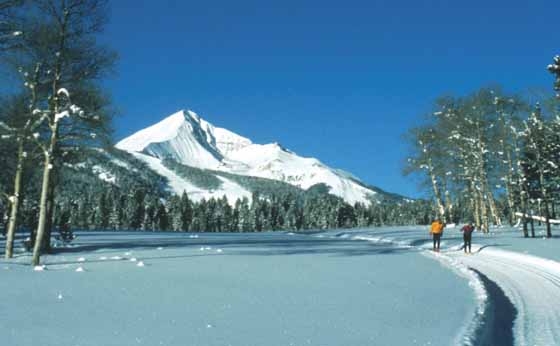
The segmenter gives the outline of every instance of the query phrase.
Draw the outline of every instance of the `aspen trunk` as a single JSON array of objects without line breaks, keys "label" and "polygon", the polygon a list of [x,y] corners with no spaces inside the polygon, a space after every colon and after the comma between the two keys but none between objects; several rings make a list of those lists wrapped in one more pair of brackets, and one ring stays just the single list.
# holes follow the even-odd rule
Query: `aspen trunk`
[{"label": "aspen trunk", "polygon": [[551,238],[552,237],[551,230],[550,215],[549,204],[547,200],[544,201],[545,205],[545,214],[546,230],[547,234],[546,236],[547,238]]},{"label": "aspen trunk", "polygon": [[481,227],[480,208],[480,203],[478,197],[477,192],[474,186],[474,184],[471,180],[471,196],[473,207],[473,215],[475,224],[478,229],[482,228]]},{"label": "aspen trunk", "polygon": [[45,159],[42,183],[39,218],[37,231],[35,240],[32,261],[32,265],[36,266],[40,264],[40,258],[43,239],[45,231],[47,212],[46,208],[48,187],[49,182],[50,178],[51,162],[50,154],[46,154]]},{"label": "aspen trunk", "polygon": [[506,195],[509,211],[508,215],[508,219],[510,226],[514,226],[514,221],[515,207],[513,191],[513,185],[512,183],[514,179],[513,172],[514,172],[513,165],[512,157],[510,152],[508,150],[507,154],[508,170],[506,177],[506,182],[505,187],[506,191]]},{"label": "aspen trunk", "polygon": [[[545,206],[545,221],[546,225],[547,239],[552,237],[551,231],[550,218],[548,202],[548,192],[545,183],[544,170],[542,166],[541,153],[539,149],[537,149],[537,155],[536,157],[539,169],[538,168],[539,178],[539,182],[543,199]],[[541,213],[541,206],[539,202],[539,213]]]},{"label": "aspen trunk", "polygon": [[6,236],[7,238],[5,246],[5,258],[8,259],[13,257],[13,245],[15,236],[15,232],[17,227],[17,219],[19,208],[20,195],[21,185],[21,179],[23,171],[23,162],[24,158],[23,145],[23,140],[20,138],[18,141],[18,151],[16,172],[14,182],[14,192],[12,201],[9,221],[8,228]]},{"label": "aspen trunk", "polygon": [[42,183],[41,193],[39,218],[36,237],[34,244],[34,247],[32,259],[32,265],[36,266],[40,264],[40,257],[43,244],[45,235],[45,231],[47,223],[47,210],[48,194],[50,182],[50,176],[52,168],[52,154],[56,144],[58,129],[58,122],[55,121],[52,127],[51,139],[49,147],[45,154],[45,159]]},{"label": "aspen trunk", "polygon": [[43,242],[41,246],[41,253],[49,253],[51,250],[51,242],[50,242],[54,220],[55,215],[54,210],[54,192],[56,181],[56,167],[53,163],[53,168],[51,171],[49,186],[47,193],[47,215],[46,220],[45,233],[43,238]]},{"label": "aspen trunk", "polygon": [[488,215],[486,196],[482,191],[478,191],[479,203],[480,212],[481,224],[481,228],[483,232],[484,233],[488,233],[489,229]]},{"label": "aspen trunk", "polygon": [[[546,187],[544,186],[545,182],[544,173],[542,169],[539,169],[539,179],[541,187],[542,196],[543,196],[545,220],[546,228],[546,234],[547,238],[552,238],[550,220],[550,215],[548,203],[548,195]],[[540,206],[540,202],[539,205],[539,209],[541,209]]]},{"label": "aspen trunk", "polygon": [[528,211],[527,204],[528,204],[526,198],[524,189],[524,187],[522,191],[521,202],[523,213],[522,219],[523,227],[523,233],[525,238],[528,238],[529,236],[527,222],[528,224],[527,218],[526,216]]},{"label": "aspen trunk", "polygon": [[487,188],[488,193],[487,194],[488,203],[490,210],[491,215],[493,219],[494,224],[498,226],[502,225],[500,216],[497,209],[494,198],[492,192],[488,189]]},{"label": "aspen trunk", "polygon": [[[445,197],[446,211],[446,215],[448,218],[452,218],[453,214],[453,208],[454,206],[451,198],[450,193],[447,188],[447,186],[446,185]],[[451,221],[453,220],[448,220]]]},{"label": "aspen trunk", "polygon": [[445,223],[445,219],[446,213],[445,214],[446,209],[442,199],[441,193],[437,183],[437,179],[433,169],[432,163],[431,158],[428,163],[429,163],[428,167],[432,185],[438,213],[438,216],[442,218]]}]

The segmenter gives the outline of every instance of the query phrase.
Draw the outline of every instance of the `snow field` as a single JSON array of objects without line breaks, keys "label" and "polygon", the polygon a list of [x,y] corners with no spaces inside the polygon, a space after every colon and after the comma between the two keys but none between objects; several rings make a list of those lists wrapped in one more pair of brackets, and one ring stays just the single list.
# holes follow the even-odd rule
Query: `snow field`
[{"label": "snow field", "polygon": [[[472,255],[464,254],[462,247],[462,238],[457,230],[449,229],[444,232],[440,252],[435,253],[431,251],[432,244],[425,230],[415,229],[387,231],[357,231],[357,236],[348,231],[342,235],[358,240],[365,240],[380,243],[391,243],[405,248],[416,249],[426,256],[434,258],[468,279],[477,299],[478,309],[470,325],[464,330],[462,340],[464,344],[473,344],[474,333],[481,320],[486,304],[487,294],[479,278],[471,269],[476,269],[498,285],[516,308],[517,312],[513,328],[515,345],[555,345],[560,338],[560,303],[557,299],[560,295],[560,268],[557,238],[548,239],[544,238],[528,239],[522,238],[521,233],[517,228],[494,228],[491,233],[486,235],[478,233],[473,238]],[[542,234],[543,230],[539,228],[536,234]]]},{"label": "snow field", "polygon": [[[268,233],[252,234],[202,234],[196,239],[185,233],[128,233],[98,232],[79,237],[73,249],[43,258],[48,270],[41,273],[32,272],[27,264],[29,257],[22,255],[12,261],[1,261],[1,265],[10,267],[2,273],[6,280],[0,281],[0,289],[12,299],[0,300],[0,311],[9,311],[9,317],[0,324],[0,330],[7,344],[30,346],[41,340],[41,345],[186,345],[230,345],[244,346],[259,345],[451,345],[472,311],[475,301],[467,284],[444,267],[414,252],[401,250],[389,244],[374,244],[346,239],[315,238],[299,234]],[[453,292],[452,296],[433,294],[441,290]],[[81,252],[82,245],[90,250],[95,243],[97,250]],[[85,272],[75,273],[76,266],[83,266]],[[466,303],[457,305],[459,296]],[[142,261],[146,267],[134,268]]]}]

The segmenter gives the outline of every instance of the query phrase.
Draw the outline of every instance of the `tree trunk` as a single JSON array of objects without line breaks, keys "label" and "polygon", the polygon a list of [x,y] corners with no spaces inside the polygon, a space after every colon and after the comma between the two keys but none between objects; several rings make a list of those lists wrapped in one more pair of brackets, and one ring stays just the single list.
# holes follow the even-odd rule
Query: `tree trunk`
[{"label": "tree trunk", "polygon": [[23,171],[23,164],[24,156],[23,145],[23,141],[20,137],[18,140],[18,151],[16,172],[14,182],[14,192],[12,201],[8,228],[6,236],[7,238],[5,246],[5,258],[8,259],[13,257],[13,245],[15,236],[15,232],[17,227],[17,218],[19,210],[19,206],[21,185],[21,179]]},{"label": "tree trunk", "polygon": [[488,203],[493,221],[494,225],[500,226],[502,225],[501,218],[499,214],[496,206],[494,197],[492,193],[489,189],[487,189],[488,193],[487,194]]},{"label": "tree trunk", "polygon": [[32,265],[36,266],[40,264],[40,257],[45,235],[45,231],[47,224],[47,210],[48,194],[50,182],[50,175],[53,167],[52,162],[52,154],[56,145],[58,129],[58,123],[56,120],[50,129],[52,130],[50,144],[48,149],[45,153],[45,158],[41,193],[39,218],[36,237],[34,244],[34,247],[32,259]]},{"label": "tree trunk", "polygon": [[522,192],[521,201],[523,213],[522,220],[523,225],[523,229],[524,237],[527,238],[529,237],[528,231],[528,227],[527,225],[528,221],[526,216],[528,211],[527,204],[528,204],[523,190]]},{"label": "tree trunk", "polygon": [[453,222],[452,217],[453,219],[453,211],[454,206],[451,198],[450,193],[447,187],[447,183],[446,185],[445,198],[446,212],[446,216],[450,219],[446,221]]},{"label": "tree trunk", "polygon": [[550,216],[549,209],[549,205],[548,200],[546,200],[544,201],[545,205],[545,218],[547,236],[546,234],[547,239],[552,237],[551,230]]},{"label": "tree trunk", "polygon": [[[539,199],[537,199],[537,215],[540,217],[543,215],[541,204],[541,200]],[[539,217],[538,222],[538,226],[541,226],[542,224],[541,220]]]},{"label": "tree trunk", "polygon": [[41,246],[41,253],[51,253],[51,237],[54,219],[55,216],[54,211],[54,196],[55,198],[54,190],[55,186],[54,185],[55,176],[57,172],[55,167],[53,164],[53,168],[51,171],[51,180],[49,185],[47,203],[47,214],[45,232]]},{"label": "tree trunk", "polygon": [[472,197],[474,207],[473,209],[473,213],[475,224],[478,229],[481,229],[481,220],[480,205],[480,201],[478,197],[478,192],[477,194],[476,188],[474,188],[474,184],[471,180],[471,184],[473,187],[471,187],[472,193]]},{"label": "tree trunk", "polygon": [[484,192],[481,188],[476,188],[476,186],[475,185],[476,190],[476,194],[478,203],[479,214],[480,220],[480,228],[482,229],[483,233],[488,233],[489,228],[488,217],[488,208],[486,198],[486,196]]},{"label": "tree trunk", "polygon": [[442,218],[443,222],[445,222],[445,220],[446,212],[445,214],[446,209],[442,199],[441,193],[437,183],[437,178],[434,172],[434,171],[431,159],[429,159],[428,162],[428,167],[430,176],[435,199],[436,199],[436,204],[438,215],[438,216]]},{"label": "tree trunk", "polygon": [[[537,153],[537,161],[539,164],[539,182],[543,199],[542,200],[545,205],[545,219],[547,235],[546,234],[547,238],[551,238],[552,236],[551,232],[550,219],[548,202],[549,200],[546,185],[543,166],[541,163],[541,159],[540,150]],[[540,201],[539,203],[539,213],[541,208]]]},{"label": "tree trunk", "polygon": [[513,173],[514,172],[512,159],[511,154],[508,150],[507,152],[508,172],[506,176],[506,182],[505,186],[506,190],[506,195],[509,211],[508,215],[508,219],[510,226],[514,226],[515,214],[515,207],[513,187],[514,176]]}]

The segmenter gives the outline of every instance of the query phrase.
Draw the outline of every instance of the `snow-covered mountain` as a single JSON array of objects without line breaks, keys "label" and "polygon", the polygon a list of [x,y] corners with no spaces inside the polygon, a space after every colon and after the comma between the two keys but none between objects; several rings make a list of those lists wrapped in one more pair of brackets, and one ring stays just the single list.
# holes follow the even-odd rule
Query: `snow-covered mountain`
[{"label": "snow-covered mountain", "polygon": [[303,189],[322,183],[330,187],[330,193],[340,197],[352,204],[358,202],[369,204],[373,200],[381,200],[393,195],[387,194],[376,188],[368,186],[349,174],[329,167],[314,158],[302,157],[276,143],[266,144],[255,144],[250,140],[223,128],[216,127],[193,112],[181,110],[154,125],[139,131],[117,143],[116,148],[132,153],[159,174],[167,177],[174,192],[181,193],[183,189],[199,198],[225,194],[233,199],[250,195],[249,191],[223,176],[218,176],[222,183],[219,189],[209,189],[205,191],[195,187],[185,177],[181,177],[164,166],[162,160],[171,158],[180,164],[204,170],[229,173],[237,175],[265,178],[285,182]]}]

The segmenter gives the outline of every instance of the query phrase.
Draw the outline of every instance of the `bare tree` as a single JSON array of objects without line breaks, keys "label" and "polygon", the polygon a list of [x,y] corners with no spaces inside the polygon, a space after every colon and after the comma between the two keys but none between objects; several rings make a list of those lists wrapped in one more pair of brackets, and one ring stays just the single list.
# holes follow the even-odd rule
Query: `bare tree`
[{"label": "bare tree", "polygon": [[[52,182],[52,176],[56,168],[60,166],[58,160],[62,159],[61,141],[66,140],[71,143],[76,143],[79,139],[84,140],[91,139],[91,133],[84,133],[84,129],[94,131],[91,126],[102,126],[102,121],[98,112],[99,98],[92,100],[85,90],[93,91],[91,95],[98,95],[93,86],[92,82],[105,75],[114,62],[115,54],[95,43],[94,37],[102,28],[106,20],[107,1],[101,0],[39,0],[37,5],[47,20],[45,24],[34,28],[38,41],[28,46],[41,58],[44,73],[42,82],[38,87],[44,90],[47,97],[45,113],[50,135],[44,148],[43,178],[39,206],[39,220],[33,252],[32,265],[39,265],[40,255],[44,248],[48,249],[54,204],[54,186]],[[82,108],[77,108],[70,100],[69,90],[76,91],[75,96],[85,103]],[[73,118],[65,118],[74,114]]]},{"label": "bare tree", "polygon": [[[40,253],[50,249],[50,241],[57,177],[63,161],[71,157],[70,153],[87,146],[105,144],[111,133],[110,120],[112,114],[109,110],[110,99],[101,92],[98,81],[110,72],[117,56],[113,51],[98,44],[95,37],[102,29],[107,19],[108,2],[104,0],[36,0],[27,2],[28,7],[17,21],[24,31],[5,31],[18,37],[19,44],[5,53],[4,60],[9,67],[23,77],[29,100],[26,116],[32,121],[16,128],[5,125],[4,130],[21,143],[32,137],[42,152],[43,162],[43,171],[39,207],[39,221],[37,229],[33,232],[34,246],[32,262],[36,266],[40,261]],[[22,169],[15,169],[14,193],[21,182],[17,175]],[[0,9],[14,6],[18,1],[0,2]],[[24,161],[18,150],[18,162]],[[40,124],[35,127],[35,119],[41,119]],[[17,214],[17,203],[13,211]],[[16,215],[13,223],[15,228]]]}]

